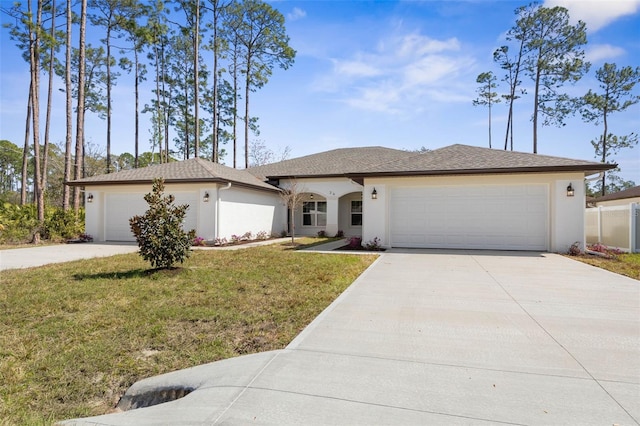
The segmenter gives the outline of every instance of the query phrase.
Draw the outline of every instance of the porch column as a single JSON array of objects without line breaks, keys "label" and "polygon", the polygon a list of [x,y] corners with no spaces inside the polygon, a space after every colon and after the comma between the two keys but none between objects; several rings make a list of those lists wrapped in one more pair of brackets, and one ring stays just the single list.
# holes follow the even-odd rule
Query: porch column
[{"label": "porch column", "polygon": [[338,210],[339,202],[339,198],[335,197],[326,197],[327,205],[327,221],[325,231],[328,236],[334,236],[338,231],[338,216],[339,208]]}]

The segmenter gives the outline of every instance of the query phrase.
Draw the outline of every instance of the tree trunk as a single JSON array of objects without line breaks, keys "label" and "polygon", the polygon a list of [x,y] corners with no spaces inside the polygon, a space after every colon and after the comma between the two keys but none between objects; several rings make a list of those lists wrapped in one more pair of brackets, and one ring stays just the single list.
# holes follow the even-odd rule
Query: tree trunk
[{"label": "tree trunk", "polygon": [[107,24],[106,45],[106,54],[107,62],[106,69],[107,91],[107,123],[106,146],[106,173],[109,174],[111,170],[111,88],[112,84],[111,77],[111,45],[110,41],[111,25],[110,18]]},{"label": "tree trunk", "polygon": [[137,44],[134,48],[135,72],[135,137],[135,147],[134,168],[138,168],[139,144],[139,64],[138,57]]},{"label": "tree trunk", "polygon": [[212,162],[217,163],[219,162],[218,153],[218,143],[219,145],[218,136],[218,74],[218,43],[217,26],[218,24],[217,7],[214,7],[213,14],[213,85],[212,120],[213,124],[212,133]]},{"label": "tree trunk", "polygon": [[538,120],[539,98],[539,87],[541,70],[539,65],[536,71],[535,87],[534,100],[533,123],[533,154],[537,153],[537,138]]},{"label": "tree trunk", "polygon": [[[51,116],[52,93],[53,85],[54,65],[55,45],[55,15],[56,11],[55,4],[55,0],[51,0],[51,31],[50,35],[51,39],[51,43],[49,63],[49,71],[47,103],[45,130],[41,178],[42,198],[43,207],[44,205],[44,194],[47,188],[48,162],[49,140]],[[43,221],[44,219],[44,209],[43,211]]]},{"label": "tree trunk", "polygon": [[[82,176],[81,161],[82,163],[84,143],[85,84],[85,54],[86,50],[85,41],[86,36],[87,0],[81,0],[81,8],[79,38],[79,58],[78,81],[77,115],[76,132],[75,162],[74,173],[74,179],[80,179]],[[80,192],[79,187],[74,186],[74,210],[77,216],[80,206]]]},{"label": "tree trunk", "polygon": [[238,64],[237,37],[234,46],[233,69],[233,94],[234,98],[233,103],[233,168],[237,168],[237,121],[238,113],[237,115],[238,97]]},{"label": "tree trunk", "polygon": [[[605,99],[605,107],[603,113],[603,117],[604,129],[602,141],[602,163],[606,163],[607,149],[607,137],[608,131],[607,110],[606,105],[608,105],[609,100],[607,96]],[[606,172],[603,171],[602,179],[601,192],[602,196],[606,195]]]},{"label": "tree trunk", "polygon": [[[68,182],[71,178],[71,167],[72,132],[72,120],[73,116],[72,105],[71,61],[71,43],[72,19],[71,4],[72,0],[67,0],[66,17],[66,49],[65,80],[66,102],[66,129],[64,171],[64,183]],[[62,206],[65,211],[69,209],[70,205],[70,191],[69,186],[65,184],[63,187],[63,195]]]},{"label": "tree trunk", "polygon": [[249,104],[249,97],[251,82],[251,52],[247,52],[246,80],[245,87],[245,119],[244,128],[245,136],[244,134],[245,162],[245,168],[248,168],[248,164],[249,152],[248,148],[249,136],[249,121],[250,117]]},{"label": "tree trunk", "polygon": [[[43,225],[44,219],[43,189],[41,186],[41,171],[39,135],[39,81],[40,59],[40,37],[38,32],[40,31],[42,22],[42,0],[38,0],[35,27],[30,29],[30,50],[31,80],[33,89],[32,94],[32,117],[34,152],[34,193],[37,209],[37,214],[39,227]],[[39,243],[39,229],[35,231],[33,243]],[[31,10],[29,11],[31,16]]]},{"label": "tree trunk", "polygon": [[199,83],[199,40],[200,10],[200,0],[196,0],[195,26],[195,30],[193,46],[194,54],[193,62],[194,64],[194,118],[195,122],[194,127],[194,156],[195,158],[199,157]]},{"label": "tree trunk", "polygon": [[22,162],[21,191],[21,205],[27,204],[27,192],[28,172],[29,150],[29,144],[31,124],[32,104],[32,84],[30,81],[29,89],[27,111],[25,127],[25,134],[23,154]]}]

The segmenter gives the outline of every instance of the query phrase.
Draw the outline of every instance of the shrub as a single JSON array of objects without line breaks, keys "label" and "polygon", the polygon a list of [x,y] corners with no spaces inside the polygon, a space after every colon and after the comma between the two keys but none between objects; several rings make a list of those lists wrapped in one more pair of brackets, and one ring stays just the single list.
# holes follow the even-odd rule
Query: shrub
[{"label": "shrub", "polygon": [[164,196],[164,179],[154,179],[152,192],[144,196],[145,201],[149,204],[149,209],[141,216],[135,216],[130,219],[130,226],[140,248],[139,253],[145,260],[149,261],[154,268],[170,268],[177,262],[183,263],[190,254],[190,246],[195,237],[195,230],[184,232],[182,225],[189,205],[174,206],[174,195]]},{"label": "shrub", "polygon": [[318,231],[317,235],[319,238],[323,238],[327,237],[327,234],[325,230],[322,230]]},{"label": "shrub", "polygon": [[269,234],[265,231],[259,231],[256,236],[256,239],[261,240],[266,240],[269,238]]},{"label": "shrub", "polygon": [[248,241],[252,240],[253,236],[252,232],[251,231],[247,231],[249,232],[244,233],[241,238],[242,241]]},{"label": "shrub", "polygon": [[45,219],[43,233],[42,237],[49,240],[56,241],[75,238],[84,232],[84,209],[77,219],[74,210],[68,210],[66,211],[60,208],[48,208],[45,212]]},{"label": "shrub", "polygon": [[347,243],[350,248],[357,248],[361,247],[361,243],[362,241],[361,237],[358,237],[355,236],[347,238]]},{"label": "shrub", "polygon": [[37,218],[37,210],[35,204],[21,205],[6,202],[0,204],[0,225],[2,225],[2,229],[0,229],[0,243],[22,243],[32,241],[34,234],[39,230],[42,238],[57,241],[74,238],[81,234],[84,230],[84,209],[81,209],[77,217],[73,210],[65,211],[58,207],[47,207],[45,210],[45,220],[41,227]]},{"label": "shrub", "polygon": [[226,238],[219,238],[219,237],[214,240],[214,245],[217,246],[222,246],[228,244],[228,242]]},{"label": "shrub", "polygon": [[381,244],[381,240],[377,237],[373,238],[375,239],[369,241],[364,244],[364,248],[371,251],[379,251],[382,249]]},{"label": "shrub", "polygon": [[574,242],[570,247],[568,251],[568,254],[573,256],[577,256],[581,254],[580,243],[578,242]]},{"label": "shrub", "polygon": [[344,236],[344,231],[342,230],[338,230],[335,236],[337,238],[343,238]]},{"label": "shrub", "polygon": [[206,244],[205,239],[202,237],[199,236],[195,237],[192,243],[193,246],[205,246]]},{"label": "shrub", "polygon": [[237,243],[241,241],[241,236],[234,234],[231,237],[231,243]]}]

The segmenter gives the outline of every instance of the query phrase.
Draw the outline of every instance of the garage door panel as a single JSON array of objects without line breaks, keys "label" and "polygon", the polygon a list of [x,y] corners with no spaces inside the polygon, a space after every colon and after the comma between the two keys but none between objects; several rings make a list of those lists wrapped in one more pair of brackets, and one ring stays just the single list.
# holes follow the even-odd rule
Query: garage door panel
[{"label": "garage door panel", "polygon": [[391,245],[398,247],[507,249],[526,250],[547,250],[548,190],[546,185],[479,185],[474,186],[420,187],[400,187],[391,189],[391,206],[390,211]]},{"label": "garage door panel", "polygon": [[[130,228],[129,219],[136,215],[143,215],[149,207],[144,198],[145,193],[115,193],[106,195],[105,218],[105,236],[107,241],[135,241],[135,238]],[[183,225],[184,230],[197,229],[197,204],[198,198],[197,193],[185,192],[173,193],[175,197],[174,205],[188,204],[189,206]]]}]

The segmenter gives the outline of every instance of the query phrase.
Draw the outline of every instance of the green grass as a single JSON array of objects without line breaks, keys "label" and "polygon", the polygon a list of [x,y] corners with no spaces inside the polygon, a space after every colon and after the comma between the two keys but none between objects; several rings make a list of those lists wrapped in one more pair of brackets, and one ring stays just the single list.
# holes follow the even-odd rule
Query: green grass
[{"label": "green grass", "polygon": [[639,280],[640,280],[640,253],[629,253],[615,256],[612,258],[606,258],[597,256],[589,255],[572,256],[573,259],[623,275]]},{"label": "green grass", "polygon": [[340,255],[295,252],[283,246],[267,246],[234,251],[195,251],[179,269],[153,271],[136,253],[29,269],[2,272],[0,288],[0,424],[49,424],[61,419],[102,414],[110,411],[128,387],[142,378],[239,355],[283,348],[356,278],[374,260],[376,256]]}]

